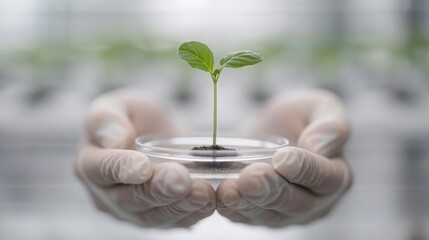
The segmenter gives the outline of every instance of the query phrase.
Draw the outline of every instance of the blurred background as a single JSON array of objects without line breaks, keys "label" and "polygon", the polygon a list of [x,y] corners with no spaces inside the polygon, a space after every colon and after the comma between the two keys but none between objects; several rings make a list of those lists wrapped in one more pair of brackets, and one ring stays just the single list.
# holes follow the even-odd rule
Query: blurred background
[{"label": "blurred background", "polygon": [[[429,1],[421,0],[228,0],[99,1],[69,0],[0,0],[0,239],[213,239],[239,237],[246,239],[411,239],[429,239]],[[207,74],[191,69],[175,55],[180,42],[198,40],[210,46],[218,59],[232,50],[251,49],[263,54],[265,61],[253,67],[225,71],[219,84],[219,129],[224,132],[232,131],[250,116],[257,114],[272,95],[299,88],[322,88],[331,90],[340,96],[347,108],[353,128],[353,135],[347,147],[347,153],[355,174],[355,185],[328,217],[310,225],[274,230],[231,223],[216,214],[199,223],[190,230],[148,230],[121,223],[95,209],[82,186],[73,175],[72,165],[82,132],[82,123],[87,104],[98,95],[115,88],[132,87],[155,96],[181,119],[196,130],[211,130],[211,84]]]}]

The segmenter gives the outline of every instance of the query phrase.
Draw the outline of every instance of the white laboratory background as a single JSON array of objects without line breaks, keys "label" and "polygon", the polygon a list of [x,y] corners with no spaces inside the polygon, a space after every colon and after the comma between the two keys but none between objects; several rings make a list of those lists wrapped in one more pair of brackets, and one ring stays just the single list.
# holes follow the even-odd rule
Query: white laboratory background
[{"label": "white laboratory background", "polygon": [[[95,0],[0,0],[0,239],[10,240],[143,239],[247,239],[357,239],[423,240],[429,237],[429,1],[421,0],[402,1],[398,0],[189,0],[131,1]],[[82,124],[88,104],[98,95],[113,89],[131,87],[157,99],[176,115],[177,119],[196,131],[211,131],[211,84],[205,73],[191,70],[175,54],[180,42],[195,40],[207,43],[213,50],[217,58],[231,51],[239,49],[253,49],[264,55],[264,61],[257,66],[236,71],[225,72],[219,85],[219,129],[223,132],[233,131],[259,112],[270,97],[283,92],[306,88],[323,88],[334,92],[343,100],[352,124],[352,136],[346,148],[346,154],[355,174],[355,184],[329,216],[308,225],[274,229],[234,223],[215,213],[189,229],[145,229],[118,221],[96,209],[82,185],[73,174],[73,161],[83,133]]]}]

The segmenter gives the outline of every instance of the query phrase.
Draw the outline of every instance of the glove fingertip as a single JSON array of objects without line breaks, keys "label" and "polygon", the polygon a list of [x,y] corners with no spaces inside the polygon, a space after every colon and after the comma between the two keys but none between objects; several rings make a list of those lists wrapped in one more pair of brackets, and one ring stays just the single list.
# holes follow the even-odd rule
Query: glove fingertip
[{"label": "glove fingertip", "polygon": [[295,148],[288,148],[280,150],[274,155],[272,162],[273,168],[277,173],[278,173],[287,179],[296,175],[299,170],[300,170],[302,163],[299,158],[299,150]]},{"label": "glove fingertip", "polygon": [[259,205],[264,203],[275,197],[278,192],[282,187],[284,180],[278,175],[270,164],[264,163],[256,163],[250,165],[243,170],[237,183],[238,189],[241,196],[254,204]]},{"label": "glove fingertip", "polygon": [[192,191],[187,198],[187,199],[192,206],[193,207],[187,208],[190,210],[196,210],[202,208],[208,204],[209,204],[212,199],[214,199],[214,195],[211,190],[211,186],[203,180],[198,179],[193,181],[192,186]]},{"label": "glove fingertip", "polygon": [[306,128],[298,139],[297,146],[315,153],[328,157],[334,156],[341,152],[346,141],[347,141],[349,134],[349,127],[347,121],[340,118],[331,119],[330,117],[326,119],[321,119],[312,123]]},{"label": "glove fingertip", "polygon": [[190,193],[192,189],[192,181],[190,177],[189,173],[186,168],[179,164],[171,163],[164,163],[157,165],[154,169],[154,174],[151,180],[151,188],[154,193],[160,198],[164,199],[180,199],[184,197]]},{"label": "glove fingertip", "polygon": [[152,176],[153,172],[153,168],[150,159],[146,156],[142,154],[135,154],[134,156],[130,156],[126,161],[121,161],[120,163],[118,176],[120,183],[131,184],[142,184],[148,181]]}]

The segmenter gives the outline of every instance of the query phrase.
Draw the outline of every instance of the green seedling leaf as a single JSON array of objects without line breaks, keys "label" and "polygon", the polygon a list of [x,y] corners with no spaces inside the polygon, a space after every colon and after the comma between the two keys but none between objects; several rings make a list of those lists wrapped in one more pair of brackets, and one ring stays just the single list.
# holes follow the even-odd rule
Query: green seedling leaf
[{"label": "green seedling leaf", "polygon": [[213,70],[214,60],[214,56],[210,49],[204,44],[196,41],[184,42],[179,48],[178,53],[179,57],[186,62],[193,68],[199,69],[210,73],[210,76],[213,82],[213,142],[212,146],[209,146],[209,149],[217,150],[221,149],[216,145],[217,127],[217,84],[221,73],[224,68],[239,68],[244,66],[257,64],[264,59],[258,54],[252,51],[241,51],[231,52],[220,60],[220,67]]},{"label": "green seedling leaf", "polygon": [[263,59],[260,55],[252,51],[246,50],[242,51],[238,51],[232,52],[225,56],[225,57],[221,58],[220,62],[221,68],[238,68],[250,65],[253,65],[258,63],[262,61]]},{"label": "green seedling leaf", "polygon": [[186,42],[182,44],[179,48],[178,52],[178,56],[192,67],[198,69],[208,72],[212,73],[213,69],[214,61],[214,57],[212,52],[207,45],[196,41],[189,41],[191,42]]}]

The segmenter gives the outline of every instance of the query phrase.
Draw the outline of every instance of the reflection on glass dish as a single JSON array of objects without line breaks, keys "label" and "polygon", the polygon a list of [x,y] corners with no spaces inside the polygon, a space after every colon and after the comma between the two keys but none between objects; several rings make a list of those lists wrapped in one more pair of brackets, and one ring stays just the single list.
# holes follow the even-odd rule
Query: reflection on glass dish
[{"label": "reflection on glass dish", "polygon": [[230,135],[217,137],[217,143],[223,147],[235,149],[233,150],[191,150],[193,147],[212,144],[212,137],[208,134],[195,134],[186,136],[174,135],[147,135],[136,138],[135,142],[137,150],[143,152],[152,159],[154,165],[165,162],[175,162],[184,165],[189,171],[193,178],[218,179],[237,178],[242,169],[251,163],[260,162],[270,162],[273,155],[278,149],[288,145],[288,140],[282,137],[266,135]]}]

